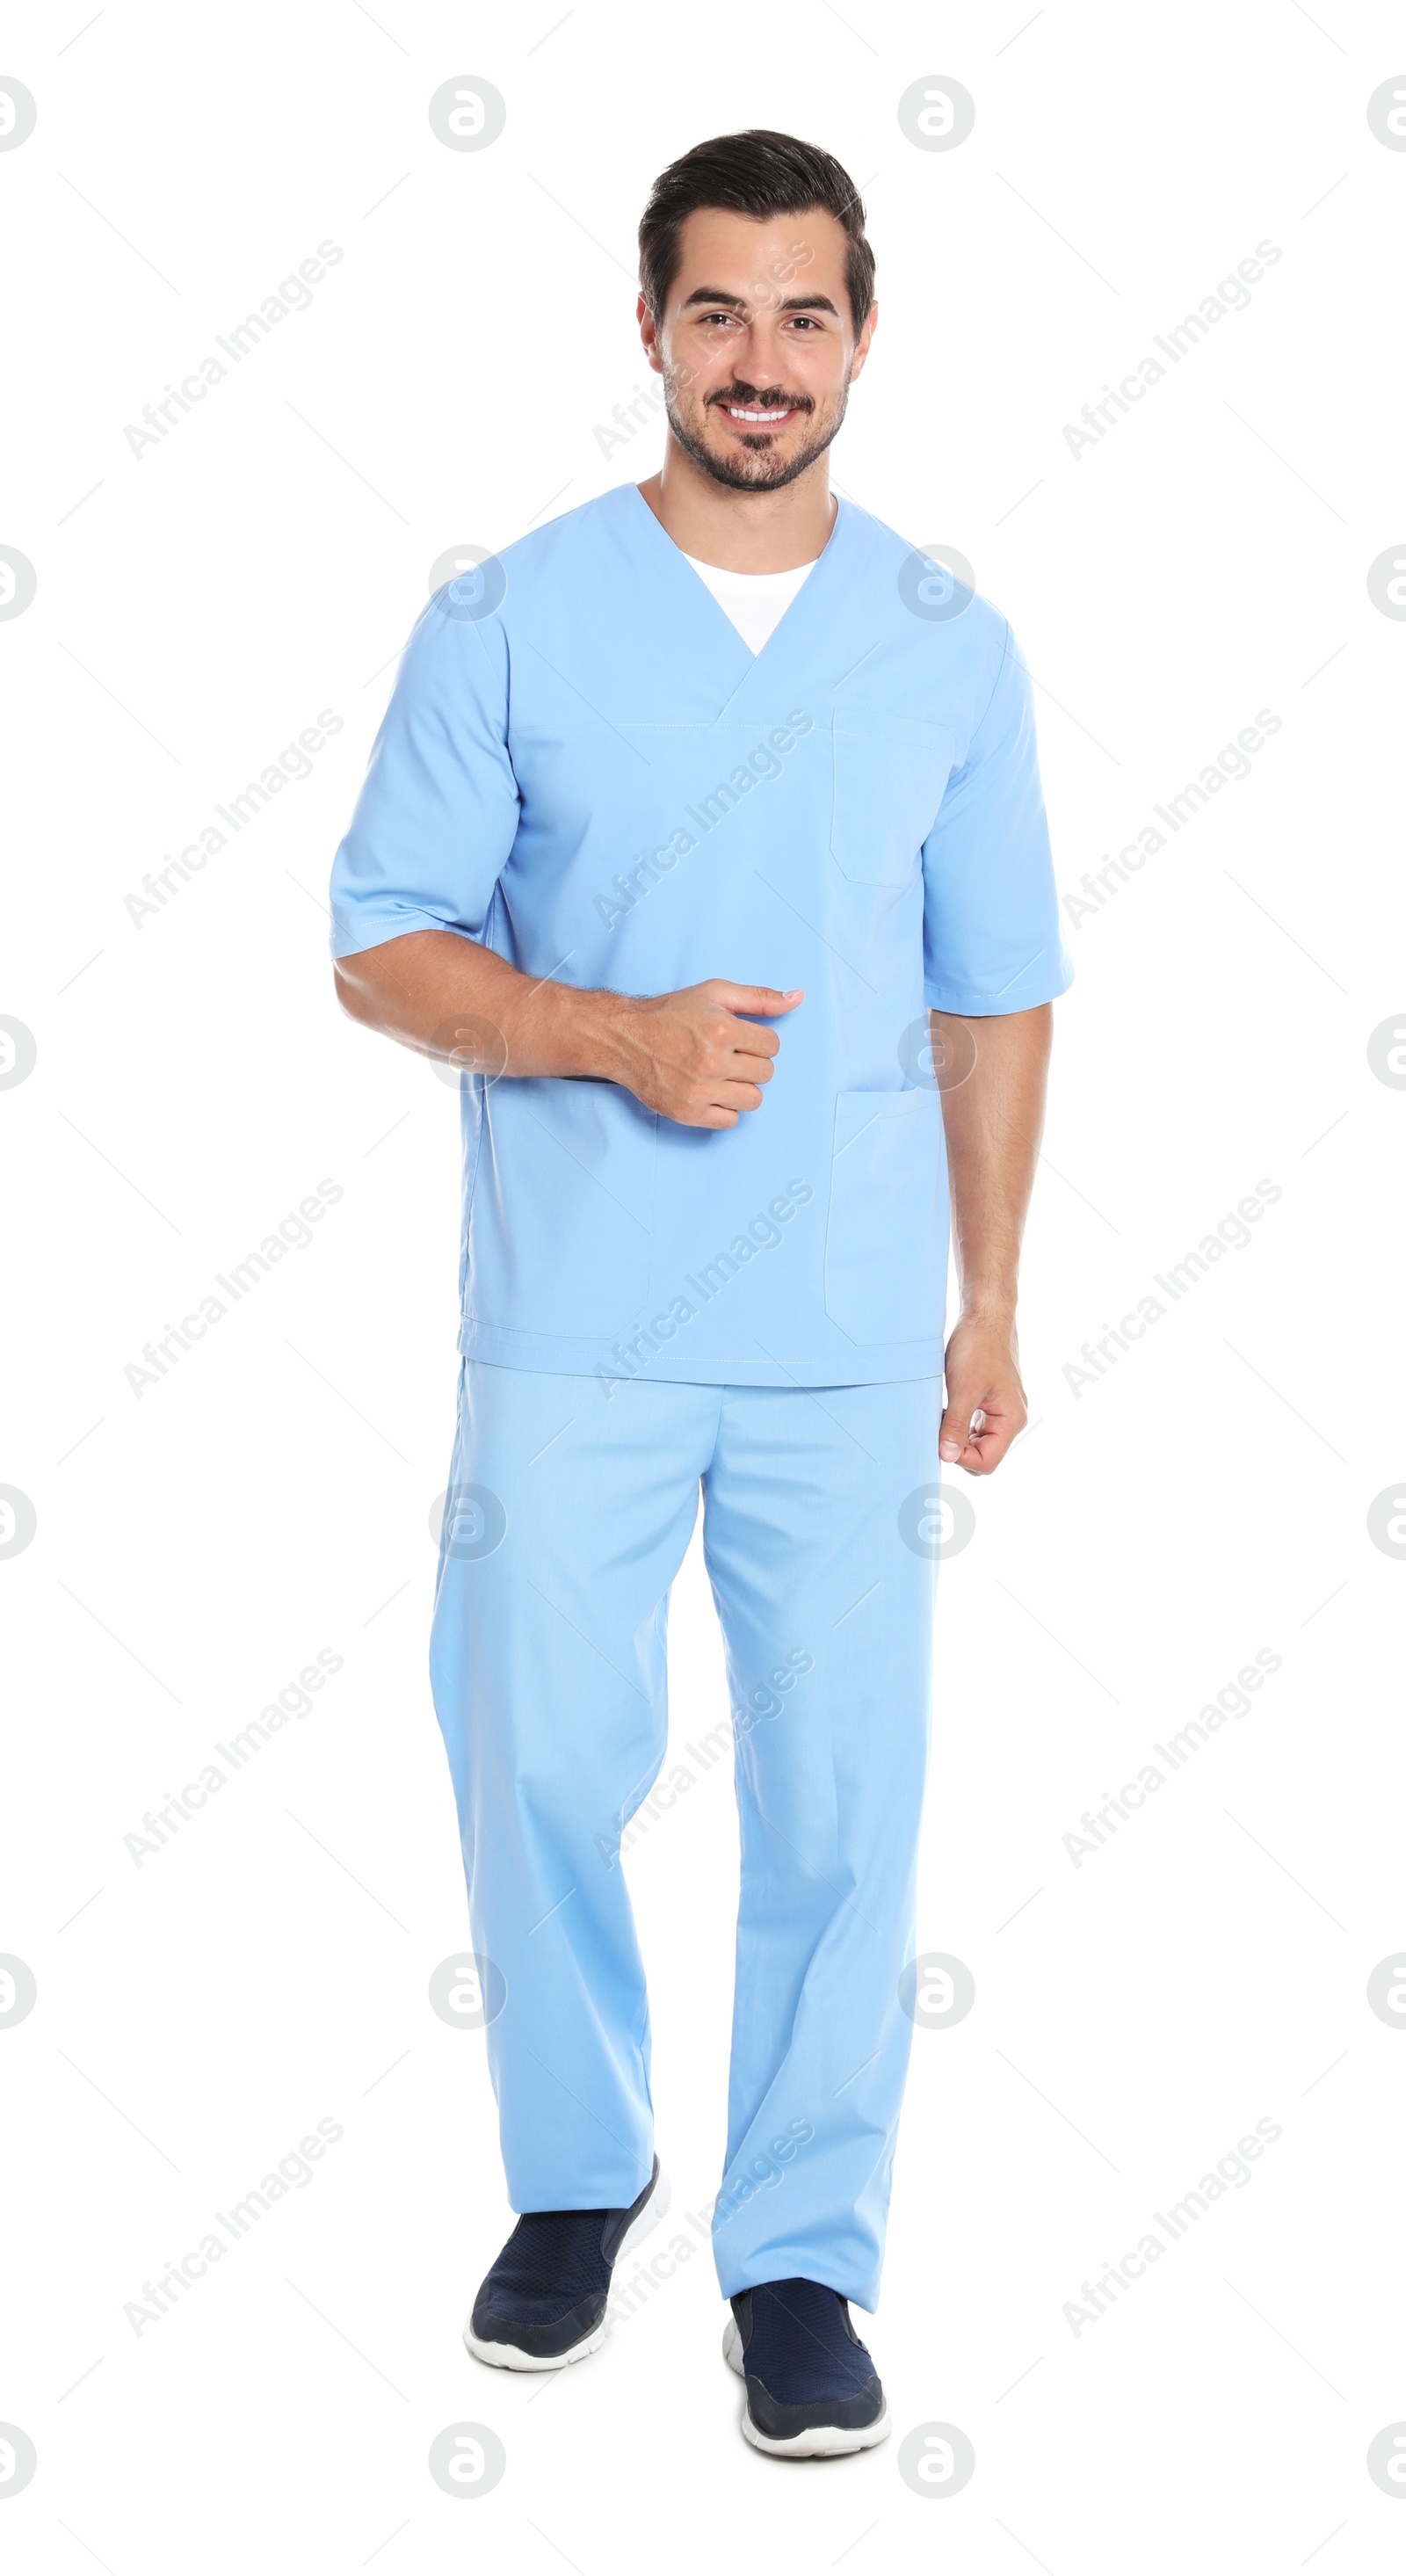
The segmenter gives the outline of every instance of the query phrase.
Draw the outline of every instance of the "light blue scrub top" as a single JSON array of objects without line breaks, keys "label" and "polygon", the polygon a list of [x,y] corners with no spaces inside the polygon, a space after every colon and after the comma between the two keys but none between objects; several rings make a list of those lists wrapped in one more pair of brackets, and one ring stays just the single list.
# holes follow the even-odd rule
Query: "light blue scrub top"
[{"label": "light blue scrub top", "polygon": [[757,657],[631,483],[517,541],[484,570],[435,594],[413,631],[331,881],[334,957],[427,928],[479,940],[529,976],[648,996],[718,977],[806,994],[776,1025],[781,1049],[760,1107],[727,1131],[693,1129],[653,1113],[621,1087],[596,1080],[463,1076],[462,1353],[504,1366],[596,1376],[605,1394],[631,1375],[709,1383],[836,1385],[936,1376],[943,1362],[948,1194],[940,1098],[926,1046],[926,1007],[981,1018],[1044,1004],[1069,984],[1040,786],[1029,681],[1004,617],[930,568],[889,528],[841,498],[827,547]]}]

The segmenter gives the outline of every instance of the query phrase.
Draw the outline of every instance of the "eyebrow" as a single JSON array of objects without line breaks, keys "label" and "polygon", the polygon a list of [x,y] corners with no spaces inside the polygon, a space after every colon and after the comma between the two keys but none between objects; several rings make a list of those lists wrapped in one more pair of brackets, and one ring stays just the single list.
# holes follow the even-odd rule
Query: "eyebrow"
[{"label": "eyebrow", "polygon": [[[736,295],[708,288],[699,288],[683,301],[682,311],[698,305],[720,305],[738,311],[747,309],[746,300]],[[837,316],[837,309],[827,296],[821,294],[788,297],[773,309],[785,312],[811,310],[820,310]]]}]

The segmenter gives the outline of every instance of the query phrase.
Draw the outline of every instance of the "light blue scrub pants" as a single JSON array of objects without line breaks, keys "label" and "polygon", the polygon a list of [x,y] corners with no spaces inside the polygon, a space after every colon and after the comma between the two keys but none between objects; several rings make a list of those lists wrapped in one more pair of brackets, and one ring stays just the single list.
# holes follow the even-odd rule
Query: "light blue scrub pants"
[{"label": "light blue scrub pants", "polygon": [[723,1631],[733,1718],[741,1864],[726,2162],[712,2233],[723,2296],[778,2277],[807,2276],[872,2310],[877,2299],[896,2133],[912,2029],[899,1984],[913,1953],[916,1850],[929,1728],[941,1380],[812,1389],[629,1381],[606,1399],[597,1380],[465,1361],[436,1595],[430,1672],[459,1812],[474,1950],[501,1974],[487,1976],[489,2053],[511,2206],[520,2211],[628,2206],[648,2182],[654,2148],[647,1988],[617,1844],[656,1779],[666,1751],[666,1619],[670,1589],[691,1538],[702,1480],[706,1563]]}]

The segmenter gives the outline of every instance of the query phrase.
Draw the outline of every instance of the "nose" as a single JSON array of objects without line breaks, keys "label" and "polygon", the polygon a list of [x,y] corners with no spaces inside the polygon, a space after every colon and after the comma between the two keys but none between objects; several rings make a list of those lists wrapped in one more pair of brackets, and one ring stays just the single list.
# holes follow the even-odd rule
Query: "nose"
[{"label": "nose", "polygon": [[751,387],[777,387],[783,382],[782,361],[773,325],[768,318],[754,315],[736,352],[736,380],[740,389],[745,382]]}]

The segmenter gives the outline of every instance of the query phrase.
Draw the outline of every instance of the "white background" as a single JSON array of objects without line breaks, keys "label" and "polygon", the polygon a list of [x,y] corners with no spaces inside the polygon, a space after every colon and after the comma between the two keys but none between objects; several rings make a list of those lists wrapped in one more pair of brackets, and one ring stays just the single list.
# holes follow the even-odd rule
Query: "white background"
[{"label": "white background", "polygon": [[[9,262],[3,526],[38,574],[34,604],[0,628],[8,717],[5,1011],[35,1034],[36,1070],[3,1094],[10,1380],[0,1479],[33,1499],[38,1534],[0,1567],[12,1644],[1,1944],[37,1978],[36,2006],[0,2036],[10,2106],[1,2413],[37,2446],[37,2474],[0,2498],[17,2571],[311,2568],[643,2570],[661,2561],[980,2570],[1399,2567],[1406,2509],[1367,2475],[1367,2444],[1406,2413],[1399,2219],[1406,2034],[1368,2009],[1367,1977],[1405,1936],[1393,1630],[1406,1568],[1368,1535],[1368,1508],[1403,1472],[1395,1199],[1406,1098],[1368,1066],[1368,1037],[1401,1008],[1397,730],[1406,626],[1372,605],[1367,567],[1400,541],[1401,153],[1373,139],[1365,102],[1406,63],[1399,12],[1384,5],[976,8],[603,9],[312,0],[226,12],[81,1],[7,12],[0,64],[37,98],[36,131],[0,163]],[[644,377],[633,317],[634,229],[651,177],[691,141],[748,124],[781,125],[836,151],[868,200],[882,322],[833,462],[840,488],[917,542],[959,545],[1030,658],[1060,887],[1072,890],[1265,708],[1282,729],[1164,850],[1077,927],[1022,1297],[1032,1424],[940,1578],[940,1676],[919,1938],[971,1967],[977,2003],[956,2029],[916,2031],[876,2352],[896,2426],[959,2425],[977,2470],[957,2496],[904,2483],[898,2442],[834,2466],[782,2467],[742,2444],[712,2265],[700,2250],[587,2366],[545,2381],[477,2370],[458,2342],[471,2291],[508,2228],[482,2040],[434,2017],[426,1984],[466,1931],[453,1805],[425,1677],[434,1501],[447,1479],[456,1368],[457,1102],[431,1069],[338,1016],[326,958],[325,881],[429,566],[452,545],[494,546],[658,462],[656,425],[606,457],[595,432]],[[721,2174],[736,1850],[726,1762],[648,1832],[628,1865],[653,1982],[659,2138],[681,2210],[705,2208]],[[300,781],[138,929],[123,899],[325,708],[344,722]],[[325,1176],[344,1192],[314,1235],[140,1398],[123,1370]],[[344,250],[312,298],[140,459],[123,431],[326,239]],[[344,1662],[315,1702],[138,1868],[123,1839],[325,1647]],[[1063,1838],[1264,1647],[1283,1661],[1254,1701],[1077,1869]],[[123,2310],[323,2118],[345,2134],[227,2258],[138,2336]],[[1077,460],[1061,432],[1265,239],[1283,256],[1202,344]],[[1064,2307],[1263,2118],[1283,2135],[1105,2315],[1075,2335]],[[1135,1348],[1075,1394],[1064,1369],[1263,1178],[1283,1195]],[[681,1743],[724,1714],[721,1658],[695,1557],[674,1594],[673,1726]],[[497,2431],[508,2467],[492,2494],[451,2499],[426,2469],[433,2436],[461,2420]],[[444,149],[426,102],[457,73],[491,79],[509,112],[490,150]],[[928,73],[972,91],[975,132],[951,153],[914,148],[896,101]]]}]

